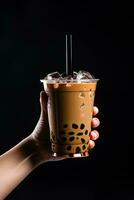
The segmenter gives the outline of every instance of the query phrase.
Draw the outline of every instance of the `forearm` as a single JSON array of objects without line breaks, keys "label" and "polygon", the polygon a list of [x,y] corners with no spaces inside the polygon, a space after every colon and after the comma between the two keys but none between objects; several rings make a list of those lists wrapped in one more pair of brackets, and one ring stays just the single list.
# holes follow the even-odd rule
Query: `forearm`
[{"label": "forearm", "polygon": [[3,200],[19,183],[35,168],[41,163],[41,159],[38,153],[37,147],[31,139],[32,138],[28,137],[22,141],[13,148],[4,154],[0,157],[0,200]]}]

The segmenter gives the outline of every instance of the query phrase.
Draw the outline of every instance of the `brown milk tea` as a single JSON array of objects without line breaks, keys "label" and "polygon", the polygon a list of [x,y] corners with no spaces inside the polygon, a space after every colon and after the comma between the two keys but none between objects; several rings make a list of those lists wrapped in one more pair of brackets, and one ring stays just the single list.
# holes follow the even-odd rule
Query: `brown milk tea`
[{"label": "brown milk tea", "polygon": [[53,156],[63,156],[67,158],[80,157],[84,157],[88,156],[88,145],[90,138],[91,127],[91,123],[93,108],[97,79],[92,79],[92,81],[82,82],[51,83],[46,81],[42,81],[44,85],[44,89],[48,96],[48,115],[50,131],[50,138],[52,146]]}]

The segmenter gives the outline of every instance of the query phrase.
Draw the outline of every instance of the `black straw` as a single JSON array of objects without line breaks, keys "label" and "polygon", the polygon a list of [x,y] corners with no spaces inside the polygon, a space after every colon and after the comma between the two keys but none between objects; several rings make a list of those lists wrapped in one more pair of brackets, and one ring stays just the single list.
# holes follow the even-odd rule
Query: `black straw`
[{"label": "black straw", "polygon": [[69,75],[73,75],[72,62],[72,35],[66,35],[66,75],[68,76]]}]

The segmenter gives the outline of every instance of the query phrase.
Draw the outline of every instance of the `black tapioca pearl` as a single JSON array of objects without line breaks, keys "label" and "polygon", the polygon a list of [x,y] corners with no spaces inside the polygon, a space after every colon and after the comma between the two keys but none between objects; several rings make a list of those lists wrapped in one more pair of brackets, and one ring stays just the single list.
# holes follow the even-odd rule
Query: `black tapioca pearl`
[{"label": "black tapioca pearl", "polygon": [[76,149],[76,153],[80,153],[81,151],[80,147],[77,147]]},{"label": "black tapioca pearl", "polygon": [[81,138],[82,143],[85,143],[85,139]]},{"label": "black tapioca pearl", "polygon": [[86,147],[84,144],[82,147],[83,150],[87,148]]},{"label": "black tapioca pearl", "polygon": [[80,129],[84,129],[85,127],[85,125],[83,123],[80,125]]},{"label": "black tapioca pearl", "polygon": [[65,124],[64,123],[63,128],[67,128],[68,126],[69,125]]},{"label": "black tapioca pearl", "polygon": [[82,132],[78,132],[77,135],[80,136],[84,134]]},{"label": "black tapioca pearl", "polygon": [[68,132],[69,135],[74,135],[76,133],[72,132]]},{"label": "black tapioca pearl", "polygon": [[73,136],[68,139],[71,141],[72,141],[76,138]]},{"label": "black tapioca pearl", "polygon": [[78,127],[78,125],[74,123],[72,124],[72,128],[77,129]]},{"label": "black tapioca pearl", "polygon": [[66,137],[61,137],[61,139],[64,143],[66,141]]},{"label": "black tapioca pearl", "polygon": [[64,131],[60,131],[60,134],[63,135],[67,132]]},{"label": "black tapioca pearl", "polygon": [[67,146],[67,150],[71,150],[72,147],[71,146]]},{"label": "black tapioca pearl", "polygon": [[88,130],[86,130],[85,132],[86,136],[88,134]]}]

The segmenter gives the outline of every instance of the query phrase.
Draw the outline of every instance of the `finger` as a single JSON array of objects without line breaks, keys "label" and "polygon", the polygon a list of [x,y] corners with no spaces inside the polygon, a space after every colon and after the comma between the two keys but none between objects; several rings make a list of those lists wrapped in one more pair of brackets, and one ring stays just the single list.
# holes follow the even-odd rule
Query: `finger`
[{"label": "finger", "polygon": [[99,110],[98,107],[94,106],[93,109],[93,115],[94,117],[97,113],[98,115]]},{"label": "finger", "polygon": [[91,127],[94,128],[98,127],[100,124],[100,120],[98,118],[94,117],[91,121]]},{"label": "finger", "polygon": [[95,142],[91,140],[89,142],[89,149],[90,149],[94,148],[95,144]]},{"label": "finger", "polygon": [[99,132],[97,130],[93,130],[92,132],[91,130],[90,139],[93,140],[97,140],[99,137]]},{"label": "finger", "polygon": [[47,107],[48,97],[46,93],[44,92],[46,91],[41,91],[40,94],[40,100],[41,112],[46,114],[47,112]]}]

